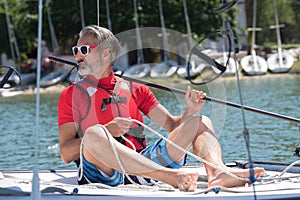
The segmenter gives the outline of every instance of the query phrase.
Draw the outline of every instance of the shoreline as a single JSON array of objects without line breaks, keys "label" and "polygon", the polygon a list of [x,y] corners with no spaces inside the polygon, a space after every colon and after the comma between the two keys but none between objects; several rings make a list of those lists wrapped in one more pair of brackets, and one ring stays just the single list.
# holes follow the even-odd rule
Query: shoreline
[{"label": "shoreline", "polygon": [[[174,85],[179,84],[187,84],[191,83],[187,80],[183,79],[179,77],[174,77],[167,79],[159,79],[151,78],[147,77],[140,80],[146,80],[144,81],[160,84],[167,86],[174,87]],[[242,80],[265,78],[287,77],[289,77],[300,76],[300,74],[298,73],[284,73],[282,74],[269,74],[253,76],[248,76],[240,74],[239,75],[239,79]],[[50,93],[61,93],[65,88],[69,86],[67,83],[60,83],[55,85],[44,88],[40,88],[40,92],[41,94]],[[25,95],[36,94],[37,90],[34,84],[27,87],[28,88],[21,89],[23,95]],[[224,77],[220,77],[221,81],[236,81],[236,76],[226,76]]]}]

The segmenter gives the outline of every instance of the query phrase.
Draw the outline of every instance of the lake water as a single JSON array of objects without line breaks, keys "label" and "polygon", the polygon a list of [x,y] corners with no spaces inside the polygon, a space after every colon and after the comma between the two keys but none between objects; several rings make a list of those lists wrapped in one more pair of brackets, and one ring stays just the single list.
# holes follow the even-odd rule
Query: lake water
[{"label": "lake water", "polygon": [[[35,127],[36,121],[35,113],[36,107],[35,103],[36,99],[35,95],[23,95],[7,98],[0,98],[0,116],[1,120],[0,127],[1,132],[0,151],[0,169],[32,169],[34,165],[34,140],[36,131],[38,131],[39,138],[38,151],[39,169],[46,169],[75,168],[75,164],[65,164],[61,161],[59,153],[59,144],[57,124],[57,102],[60,94],[41,94],[40,116],[39,121],[39,127]],[[294,149],[300,145],[300,125],[289,121],[268,116],[261,114],[245,111],[245,123],[250,135],[250,147],[252,159],[256,161],[270,161],[291,162],[299,158],[293,156]],[[244,105],[259,109],[297,118],[300,118],[300,75],[276,75],[274,76],[265,76],[251,77],[241,80],[242,97]],[[244,126],[242,113],[240,109],[209,102],[207,102],[201,113],[211,117],[214,124],[216,133],[222,146],[223,154],[223,160],[226,162],[231,162],[235,160],[247,160],[248,157],[243,135]],[[191,87],[206,91],[209,96],[215,98],[240,104],[237,82],[236,79],[221,78],[205,86],[198,87],[194,86]],[[159,100],[164,105],[174,114],[180,114],[184,109],[183,95],[176,95],[169,92],[153,89]],[[187,85],[181,84],[174,84],[173,86],[180,89],[185,89]],[[146,119],[145,123],[149,125],[156,130],[161,130]],[[157,138],[151,133],[147,132],[147,137],[151,140]],[[188,162],[195,162],[190,157]]]}]

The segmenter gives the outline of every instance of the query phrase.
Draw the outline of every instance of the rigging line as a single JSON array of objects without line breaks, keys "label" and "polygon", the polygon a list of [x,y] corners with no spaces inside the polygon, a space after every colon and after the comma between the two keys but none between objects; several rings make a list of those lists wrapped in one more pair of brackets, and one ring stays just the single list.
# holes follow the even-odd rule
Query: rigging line
[{"label": "rigging line", "polygon": [[[250,150],[250,145],[249,132],[247,128],[246,121],[245,110],[243,101],[243,97],[241,87],[239,75],[238,67],[236,63],[235,62],[236,77],[240,102],[242,115],[243,121],[243,133],[249,162],[250,166],[250,176],[249,178],[252,183],[256,182],[257,180],[254,175],[254,171],[253,162]],[[233,30],[228,20],[228,13],[226,13],[225,22],[225,28],[228,32],[229,38],[231,39],[230,43],[233,43],[237,48],[238,41],[235,37],[233,31]],[[255,184],[253,184],[253,189],[254,199],[258,198],[256,196]],[[237,59],[237,55],[236,57],[237,51],[236,49],[233,54],[234,60],[236,61]],[[223,0],[223,4],[225,5],[226,0]]]},{"label": "rigging line", "polygon": [[[117,76],[121,77],[126,80],[135,82],[143,84],[148,86],[151,87],[170,92],[173,92],[178,94],[185,95],[186,91],[171,87],[160,84],[158,84],[139,79],[134,78],[122,75],[114,74]],[[269,116],[278,118],[286,120],[297,123],[300,125],[300,119],[275,113],[247,106],[243,105],[243,108],[248,111],[254,112],[259,114],[263,114]],[[215,103],[216,103],[236,108],[241,108],[241,106],[242,105],[231,102],[218,99],[211,97],[206,96],[205,100]],[[50,59],[77,67],[78,67],[77,63],[76,62],[61,58],[53,56],[49,56]]]},{"label": "rigging line", "polygon": [[40,108],[40,86],[41,66],[41,53],[42,33],[42,16],[43,4],[43,0],[39,0],[39,11],[38,16],[39,14],[38,27],[38,39],[37,60],[37,77],[36,86],[37,90],[36,97],[36,103],[35,130],[35,135],[34,139],[35,143],[34,148],[34,171],[32,183],[32,194],[31,192],[32,199],[38,200],[41,199],[41,195],[39,181],[39,177],[38,173],[39,169],[38,164],[38,147],[39,139],[38,135],[39,131],[39,126],[40,120],[39,122]]},{"label": "rigging line", "polygon": [[[240,81],[238,67],[235,61],[236,75],[236,77],[238,89],[239,98],[240,100],[241,110],[243,122],[243,133],[249,162],[250,166],[249,173],[250,171],[250,176],[249,178],[252,183],[256,182],[257,180],[254,175],[254,169],[253,162],[250,150],[250,145],[249,132],[247,128],[246,121],[245,110],[243,102],[243,98],[242,94]],[[228,30],[229,38],[232,40],[228,42],[231,42],[235,44],[236,47],[238,42],[238,41],[235,37],[233,31],[233,30],[228,20],[228,15],[226,12],[225,23],[225,29]],[[253,184],[253,189],[254,199],[257,199],[255,187],[255,184]],[[235,50],[234,53],[234,59],[236,62],[237,58],[237,50]],[[223,0],[223,4],[224,3],[226,2]]]}]

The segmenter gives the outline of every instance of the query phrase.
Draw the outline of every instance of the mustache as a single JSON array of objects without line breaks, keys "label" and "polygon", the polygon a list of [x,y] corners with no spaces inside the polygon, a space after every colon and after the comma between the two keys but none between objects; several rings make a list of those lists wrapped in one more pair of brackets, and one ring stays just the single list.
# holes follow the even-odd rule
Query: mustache
[{"label": "mustache", "polygon": [[85,60],[83,59],[79,59],[77,62],[78,64],[83,62]]}]

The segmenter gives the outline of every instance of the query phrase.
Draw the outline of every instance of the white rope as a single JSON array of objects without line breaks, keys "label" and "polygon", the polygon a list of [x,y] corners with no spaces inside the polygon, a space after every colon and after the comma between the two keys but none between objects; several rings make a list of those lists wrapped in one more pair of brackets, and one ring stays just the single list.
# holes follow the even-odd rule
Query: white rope
[{"label": "white rope", "polygon": [[275,175],[279,177],[280,177],[284,174],[292,167],[295,165],[300,163],[300,160],[298,160],[292,163],[288,166],[285,168],[285,170],[278,175]]},{"label": "white rope", "polygon": [[[148,126],[141,122],[137,120],[133,119],[130,119],[134,122],[144,127],[159,137],[163,139],[167,142],[172,145],[179,150],[194,158],[199,161],[204,163],[218,170],[219,170],[228,175],[239,180],[245,181],[249,181],[249,179],[238,176],[202,158],[192,153],[181,147],[162,135]],[[98,124],[104,131],[112,148],[112,149],[123,174],[124,174],[131,183],[139,187],[143,187],[142,186],[133,181],[127,173],[117,151],[114,143],[113,138],[105,126]],[[278,180],[276,181],[283,179],[282,176],[284,174],[293,166],[300,163],[300,159],[290,164],[284,171],[279,174],[272,176],[268,178],[266,177],[262,177],[259,179],[263,181],[270,180]],[[83,175],[82,152],[84,138],[83,136],[82,141],[80,147],[80,165],[79,163],[80,172],[78,175],[78,180],[82,180],[81,179]],[[123,135],[122,138],[123,139],[131,145],[134,151],[136,151],[136,149],[133,143],[125,137]],[[152,181],[153,184],[159,187],[163,187],[156,182]],[[298,177],[300,176],[295,176]],[[288,177],[283,177],[286,178]]]},{"label": "white rope", "polygon": [[[138,184],[134,182],[126,172],[125,168],[124,167],[117,151],[112,139],[114,139],[113,138],[109,132],[106,127],[100,124],[98,124],[104,131],[106,135],[114,153],[116,157],[118,163],[120,167],[122,172],[132,184],[134,184],[138,185]],[[84,137],[83,136],[80,146],[80,160],[79,169],[78,180],[81,180],[83,175],[83,167],[82,158],[83,154],[82,154],[84,139]],[[133,147],[135,151],[136,149],[133,143],[123,136],[122,138],[131,145],[133,146]]]},{"label": "white rope", "polygon": [[109,132],[105,126],[98,124],[104,131],[107,137],[109,142],[116,157],[118,163],[120,167],[122,172],[128,179],[132,184],[136,184],[129,176],[126,172],[126,171],[120,158],[115,146],[113,142],[113,137]]},{"label": "white rope", "polygon": [[[131,119],[132,121],[137,123],[143,126],[147,129],[161,138],[165,140],[176,148],[199,161],[204,163],[214,168],[219,170],[232,177],[243,181],[251,181],[247,178],[244,178],[236,175],[210,162],[205,160],[198,156],[192,153],[181,147],[162,135],[156,131],[149,127],[143,123],[137,120],[133,119]],[[273,176],[270,178],[265,178],[261,177],[260,180],[280,180],[283,178],[279,178],[285,173],[293,166],[300,163],[300,160],[299,160],[292,163],[282,172],[278,175]],[[299,178],[299,176],[291,176],[289,177],[284,177],[287,178]]]},{"label": "white rope", "polygon": [[[98,124],[104,131],[106,135],[114,153],[116,157],[118,163],[120,167],[122,172],[131,183],[141,189],[147,189],[150,187],[148,186],[138,184],[134,181],[131,178],[127,173],[120,158],[115,146],[114,142],[113,137],[109,132],[106,127],[100,124]],[[82,158],[83,154],[82,154],[84,138],[83,136],[80,146],[80,160],[79,169],[78,180],[82,180],[81,179],[83,175],[83,167]],[[159,187],[159,188],[163,188],[165,190],[169,190],[173,188],[174,187],[171,187],[163,186],[154,181],[151,181],[151,183]],[[134,151],[136,151],[136,149],[133,143],[129,140],[123,136],[122,138],[132,146]]]},{"label": "white rope", "polygon": [[[150,187],[148,186],[138,184],[134,181],[131,178],[127,173],[120,158],[115,146],[114,142],[113,137],[109,132],[105,126],[99,124],[100,127],[105,131],[106,135],[116,157],[118,163],[122,171],[122,172],[131,183],[137,187],[141,189],[147,189]],[[154,181],[151,181],[152,183],[153,184],[160,188],[163,188],[169,190],[174,188],[170,186],[170,187],[160,185]],[[125,140],[129,142],[132,146],[133,144],[134,149],[136,149],[133,143],[126,138],[124,136],[121,138],[125,138]]]},{"label": "white rope", "polygon": [[155,134],[159,137],[163,139],[172,145],[179,150],[196,159],[199,161],[204,163],[212,167],[221,171],[230,176],[243,181],[249,181],[249,179],[247,178],[240,177],[218,166],[194,154],[181,147],[170,140],[154,130],[148,126],[141,122],[137,120],[133,119],[131,119],[132,121],[137,123],[143,126],[150,131]]},{"label": "white rope", "polygon": [[124,136],[122,134],[121,138],[125,141],[130,144],[133,150],[136,151],[136,148],[134,144],[128,139]]},{"label": "white rope", "polygon": [[78,180],[81,180],[83,175],[83,168],[82,155],[83,157],[82,153],[83,145],[84,137],[82,137],[80,147],[80,154],[79,161],[80,159],[79,167]]}]

